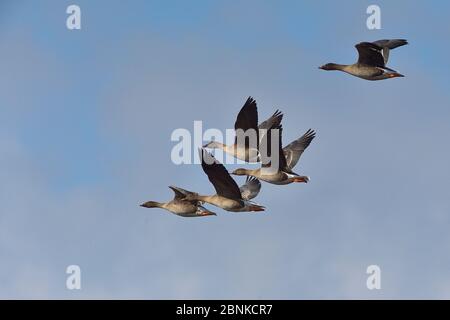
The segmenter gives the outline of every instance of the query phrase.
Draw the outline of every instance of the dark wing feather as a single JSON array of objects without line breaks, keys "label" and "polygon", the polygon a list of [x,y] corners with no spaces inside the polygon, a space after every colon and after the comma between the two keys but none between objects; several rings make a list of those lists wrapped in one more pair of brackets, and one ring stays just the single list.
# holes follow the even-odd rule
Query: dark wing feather
[{"label": "dark wing feather", "polygon": [[259,141],[258,150],[260,147],[261,142],[265,139],[265,136],[270,128],[273,128],[281,124],[281,123],[283,116],[282,112],[278,110],[276,110],[272,116],[263,122],[258,126],[259,136]]},{"label": "dark wing feather", "polygon": [[[170,189],[173,190],[174,194],[175,194],[174,199],[177,200],[182,200],[188,195],[196,195],[196,193],[174,186],[169,186]],[[200,204],[199,201],[193,200],[189,202],[195,205],[199,205]]]},{"label": "dark wing feather", "polygon": [[[261,155],[262,159],[262,168],[268,168],[272,166],[270,159],[272,156],[272,154],[278,156],[278,168],[277,169],[283,171],[290,172],[290,170],[287,166],[286,159],[282,147],[282,125],[280,124],[275,127],[271,129],[267,132],[267,136],[266,147],[267,152],[263,151]],[[272,140],[278,139],[278,150],[272,150]]]},{"label": "dark wing feather", "polygon": [[382,39],[384,40],[379,40],[372,42],[374,44],[378,46],[383,48],[385,47],[389,49],[394,49],[401,46],[408,44],[407,40],[405,39]]},{"label": "dark wing feather", "polygon": [[[239,128],[245,133],[248,129],[254,129],[257,135],[258,131],[258,115],[256,101],[251,97],[249,97],[244,105],[238,114],[235,124],[235,129],[237,133]],[[235,144],[237,144],[237,141],[244,141],[243,139],[239,139],[236,133]]]},{"label": "dark wing feather", "polygon": [[384,59],[382,53],[382,48],[375,44],[368,42],[362,42],[354,46],[358,51],[359,55],[358,62],[360,64],[376,67],[385,68],[385,64]]},{"label": "dark wing feather", "polygon": [[181,190],[177,189],[179,188],[173,186],[169,186],[169,188],[173,191],[175,195],[174,194],[174,199],[178,199],[179,200],[183,199],[186,195],[185,193],[181,192]]},{"label": "dark wing feather", "polygon": [[270,128],[275,126],[281,123],[283,116],[282,112],[280,110],[276,110],[272,116],[266,120],[259,124],[258,129],[263,130],[269,130]]},{"label": "dark wing feather", "polygon": [[202,149],[201,157],[202,159],[202,167],[204,171],[207,175],[209,180],[213,185],[215,189],[217,194],[224,197],[229,199],[242,200],[240,189],[234,180],[230,175],[223,165],[216,160],[210,153]]}]

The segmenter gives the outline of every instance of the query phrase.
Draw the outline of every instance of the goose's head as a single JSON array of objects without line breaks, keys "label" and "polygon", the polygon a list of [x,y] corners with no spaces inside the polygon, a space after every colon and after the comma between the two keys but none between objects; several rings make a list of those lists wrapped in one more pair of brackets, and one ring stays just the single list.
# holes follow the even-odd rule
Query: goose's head
[{"label": "goose's head", "polygon": [[153,201],[148,201],[140,205],[141,207],[150,208],[159,208],[161,207],[161,203],[160,203]]},{"label": "goose's head", "polygon": [[338,70],[338,66],[334,63],[327,63],[327,64],[320,66],[319,69],[330,71],[328,70]]}]

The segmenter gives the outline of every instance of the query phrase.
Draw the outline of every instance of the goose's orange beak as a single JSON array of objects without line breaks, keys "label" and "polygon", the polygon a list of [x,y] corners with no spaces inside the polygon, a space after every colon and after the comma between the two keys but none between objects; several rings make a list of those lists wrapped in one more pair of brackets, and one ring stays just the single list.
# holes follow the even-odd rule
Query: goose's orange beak
[{"label": "goose's orange beak", "polygon": [[199,215],[202,216],[216,216],[217,214],[213,212],[204,210],[202,210]]},{"label": "goose's orange beak", "polygon": [[400,77],[405,77],[405,76],[399,73],[395,72],[393,73],[389,73],[389,77],[391,78]]},{"label": "goose's orange beak", "polygon": [[253,205],[249,207],[250,210],[254,212],[266,211],[265,210],[265,208],[261,206]]},{"label": "goose's orange beak", "polygon": [[307,183],[309,182],[309,178],[305,177],[294,177],[292,181],[298,183]]}]

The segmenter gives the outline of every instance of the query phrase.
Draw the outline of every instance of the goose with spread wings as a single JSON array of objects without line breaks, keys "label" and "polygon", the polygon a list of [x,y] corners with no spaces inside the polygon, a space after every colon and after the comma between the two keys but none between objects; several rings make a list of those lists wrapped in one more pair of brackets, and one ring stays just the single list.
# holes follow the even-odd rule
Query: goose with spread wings
[{"label": "goose with spread wings", "polygon": [[407,40],[403,39],[386,39],[373,42],[362,42],[355,45],[359,55],[358,61],[356,63],[349,65],[345,65],[333,63],[328,63],[318,68],[325,70],[335,70],[342,71],[357,77],[367,80],[381,80],[398,77],[403,77],[405,76],[386,66],[389,56],[390,50],[408,44]]},{"label": "goose with spread wings", "polygon": [[202,168],[209,180],[213,185],[217,193],[213,195],[201,195],[194,193],[192,193],[184,198],[187,200],[205,202],[221,208],[227,211],[236,212],[241,212],[264,211],[264,207],[251,201],[259,193],[261,186],[260,182],[256,179],[248,179],[246,183],[242,186],[240,188],[222,164],[215,159],[212,154],[201,148],[201,154]]},{"label": "goose with spread wings", "polygon": [[215,213],[210,211],[202,206],[200,201],[196,200],[185,200],[186,196],[197,194],[184,189],[173,186],[169,186],[175,194],[173,200],[168,202],[164,202],[148,201],[142,204],[141,203],[141,207],[150,208],[159,208],[164,209],[176,215],[184,217],[197,217],[217,215]]},{"label": "goose with spread wings", "polygon": [[258,124],[258,113],[256,101],[251,97],[249,97],[239,112],[234,126],[236,133],[235,141],[233,145],[228,145],[215,141],[209,142],[203,146],[203,148],[220,149],[224,152],[233,156],[238,159],[248,162],[259,162],[259,144],[267,131],[273,126],[275,126],[281,122],[283,115],[278,109],[272,116],[259,125]]},{"label": "goose with spread wings", "polygon": [[[299,182],[307,183],[311,179],[307,176],[302,176],[292,171],[303,153],[315,137],[315,131],[310,129],[302,136],[285,147],[282,147],[282,125],[280,124],[268,133],[267,150],[267,155],[260,168],[254,170],[241,168],[234,170],[231,174],[238,175],[247,175],[272,184],[283,185],[295,182],[301,183]],[[278,139],[278,150],[271,151],[272,139]]]}]

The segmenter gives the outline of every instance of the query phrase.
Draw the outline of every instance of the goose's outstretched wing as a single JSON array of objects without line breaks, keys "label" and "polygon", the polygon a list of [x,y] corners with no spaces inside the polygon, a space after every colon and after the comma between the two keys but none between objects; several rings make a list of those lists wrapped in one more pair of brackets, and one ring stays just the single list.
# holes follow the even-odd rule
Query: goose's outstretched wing
[{"label": "goose's outstretched wing", "polygon": [[240,189],[241,195],[243,200],[250,200],[256,197],[259,193],[261,189],[261,182],[257,179],[256,178],[247,176],[246,183],[240,187]]},{"label": "goose's outstretched wing", "polygon": [[258,114],[256,102],[252,97],[249,97],[240,111],[235,122],[235,128],[236,132],[235,145],[240,141],[244,141],[244,139],[238,139],[238,134],[241,132],[245,133],[247,130],[251,129],[255,130],[255,133],[258,134]]},{"label": "goose's outstretched wing", "polygon": [[[286,159],[282,147],[282,126],[281,124],[267,131],[267,139],[264,139],[263,146],[264,144],[266,148],[265,152],[263,151],[261,155],[262,168],[268,168],[275,169],[283,171],[290,172],[290,170],[287,166]],[[273,150],[272,145],[273,144],[277,145],[275,140],[278,140],[278,148]],[[276,167],[272,160],[278,160],[278,166]]]},{"label": "goose's outstretched wing", "polygon": [[[173,190],[174,194],[174,199],[177,200],[183,200],[186,196],[191,195],[197,195],[197,193],[186,190],[179,187],[173,186],[169,186],[170,189]],[[200,203],[199,201],[193,200],[192,201],[188,201],[195,205],[199,205]]]},{"label": "goose's outstretched wing", "polygon": [[315,137],[315,130],[309,129],[305,134],[296,140],[292,142],[283,149],[287,164],[287,167],[292,170],[298,162],[301,156],[305,150],[310,144]]},{"label": "goose's outstretched wing", "polygon": [[385,64],[384,58],[382,54],[382,47],[370,42],[361,42],[355,46],[359,54],[358,63],[369,66],[376,67],[393,71],[395,71],[386,67]]},{"label": "goose's outstretched wing", "polygon": [[283,117],[283,113],[279,110],[276,110],[273,115],[266,120],[259,124],[258,129],[263,130],[269,130],[270,128],[275,126],[281,123]]},{"label": "goose's outstretched wing", "polygon": [[207,175],[209,180],[213,185],[215,189],[217,194],[224,197],[229,199],[242,200],[241,192],[236,182],[230,175],[224,166],[214,158],[212,154],[201,148],[201,153],[202,167],[204,171]]},{"label": "goose's outstretched wing", "polygon": [[379,40],[372,43],[382,48],[382,56],[383,54],[384,63],[387,64],[388,62],[390,49],[391,50],[401,46],[408,44],[407,40],[405,39],[382,39],[384,40]]}]

